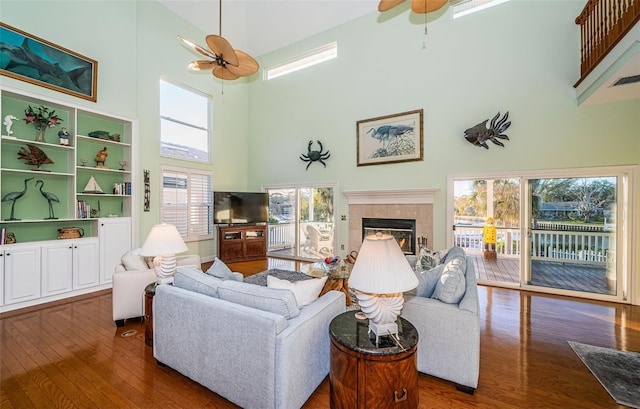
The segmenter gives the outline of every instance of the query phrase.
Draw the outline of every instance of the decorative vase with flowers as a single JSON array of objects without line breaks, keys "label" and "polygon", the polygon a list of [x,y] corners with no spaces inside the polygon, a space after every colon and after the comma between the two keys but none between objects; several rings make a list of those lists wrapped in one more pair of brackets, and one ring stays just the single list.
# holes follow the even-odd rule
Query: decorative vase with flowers
[{"label": "decorative vase with flowers", "polygon": [[25,110],[25,117],[24,119],[27,124],[32,123],[36,129],[36,142],[44,142],[44,136],[45,130],[56,126],[62,122],[58,115],[55,114],[55,110],[51,110],[43,105],[35,109],[30,106]]}]

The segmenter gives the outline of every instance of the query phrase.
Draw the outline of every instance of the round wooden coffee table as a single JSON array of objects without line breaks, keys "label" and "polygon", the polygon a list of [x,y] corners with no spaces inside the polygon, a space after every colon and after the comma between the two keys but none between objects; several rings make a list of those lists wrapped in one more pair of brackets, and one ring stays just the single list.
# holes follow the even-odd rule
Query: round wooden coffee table
[{"label": "round wooden coffee table", "polygon": [[350,275],[353,265],[340,260],[340,262],[336,264],[327,264],[323,262],[319,262],[303,265],[299,268],[302,273],[312,277],[320,278],[326,276],[328,277],[327,281],[320,295],[332,290],[344,292],[346,299],[346,305],[350,306],[352,303],[349,291],[348,279]]}]

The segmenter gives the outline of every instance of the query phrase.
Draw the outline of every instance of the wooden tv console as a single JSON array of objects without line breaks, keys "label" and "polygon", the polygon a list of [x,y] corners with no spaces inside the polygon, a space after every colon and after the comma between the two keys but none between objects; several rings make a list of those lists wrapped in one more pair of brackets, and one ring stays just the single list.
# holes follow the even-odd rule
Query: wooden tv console
[{"label": "wooden tv console", "polygon": [[267,243],[267,225],[239,225],[234,226],[218,226],[218,256],[223,262],[227,263],[266,259]]}]

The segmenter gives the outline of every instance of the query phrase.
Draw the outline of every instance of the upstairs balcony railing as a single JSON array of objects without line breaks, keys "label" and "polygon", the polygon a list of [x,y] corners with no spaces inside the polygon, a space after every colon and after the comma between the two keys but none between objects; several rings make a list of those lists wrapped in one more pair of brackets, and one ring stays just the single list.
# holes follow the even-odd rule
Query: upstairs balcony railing
[{"label": "upstairs balcony railing", "polygon": [[640,19],[640,0],[588,0],[582,12],[575,20],[576,24],[580,25],[581,39],[581,78],[574,86],[578,86],[582,81],[593,69],[615,46]]}]

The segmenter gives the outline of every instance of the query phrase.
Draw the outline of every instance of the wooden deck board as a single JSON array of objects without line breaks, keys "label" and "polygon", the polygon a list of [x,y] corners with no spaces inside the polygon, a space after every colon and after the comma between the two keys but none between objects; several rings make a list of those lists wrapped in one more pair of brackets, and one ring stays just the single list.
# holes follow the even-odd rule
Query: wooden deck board
[{"label": "wooden deck board", "polygon": [[[531,280],[527,284],[536,286],[547,287],[600,294],[615,295],[615,289],[611,290],[607,287],[606,267],[597,265],[570,263],[564,263],[533,260],[531,268]],[[499,256],[494,260],[487,260],[480,254],[470,254],[476,271],[476,275],[479,280],[513,284],[520,284],[520,267],[518,258]]]}]

